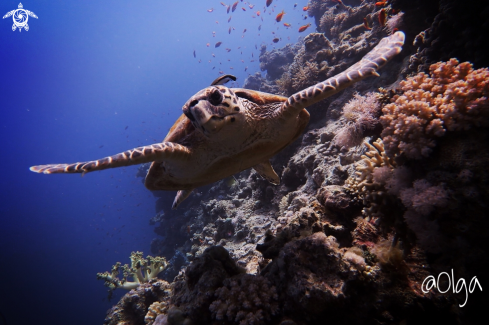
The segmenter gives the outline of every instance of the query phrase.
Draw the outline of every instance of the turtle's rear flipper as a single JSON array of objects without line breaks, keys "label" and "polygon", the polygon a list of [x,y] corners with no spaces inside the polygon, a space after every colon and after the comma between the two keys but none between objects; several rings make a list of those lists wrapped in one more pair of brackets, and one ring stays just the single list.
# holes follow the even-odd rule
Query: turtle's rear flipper
[{"label": "turtle's rear flipper", "polygon": [[176,195],[174,201],[172,205],[172,209],[175,209],[192,193],[193,189],[189,189],[191,190],[179,190]]},{"label": "turtle's rear flipper", "polygon": [[58,173],[84,173],[111,168],[140,164],[153,161],[165,160],[184,159],[190,155],[190,151],[187,147],[171,142],[160,143],[136,148],[115,155],[92,161],[67,164],[57,164],[41,165],[30,167],[30,170],[34,172],[47,174]]}]

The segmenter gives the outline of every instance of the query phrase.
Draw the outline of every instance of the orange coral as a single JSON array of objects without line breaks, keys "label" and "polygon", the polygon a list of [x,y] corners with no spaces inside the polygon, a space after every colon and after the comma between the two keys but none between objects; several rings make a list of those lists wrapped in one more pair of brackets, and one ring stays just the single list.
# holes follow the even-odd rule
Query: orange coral
[{"label": "orange coral", "polygon": [[444,135],[446,131],[466,130],[473,126],[489,126],[489,70],[486,68],[474,70],[469,62],[459,63],[455,58],[447,62],[440,62],[430,66],[430,76],[420,73],[399,83],[403,94],[394,96],[394,102],[383,107],[381,121],[384,127],[382,135],[385,146],[390,153],[404,153],[406,157],[418,159],[428,156],[436,144],[435,139]]}]

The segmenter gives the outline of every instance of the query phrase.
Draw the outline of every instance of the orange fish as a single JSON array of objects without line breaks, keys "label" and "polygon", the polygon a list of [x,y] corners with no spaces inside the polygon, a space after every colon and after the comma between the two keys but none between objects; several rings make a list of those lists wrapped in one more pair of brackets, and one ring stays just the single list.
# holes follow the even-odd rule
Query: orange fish
[{"label": "orange fish", "polygon": [[367,30],[371,30],[372,29],[369,25],[366,16],[364,19],[363,17],[363,22],[364,26]]},{"label": "orange fish", "polygon": [[386,4],[386,0],[382,1],[380,1],[375,3],[376,6],[384,6]]},{"label": "orange fish", "polygon": [[284,10],[282,10],[282,13],[281,11],[278,15],[277,13],[276,20],[278,22],[280,22],[282,19],[284,14],[285,14]]},{"label": "orange fish", "polygon": [[244,11],[246,11],[246,8],[242,7],[241,9]]},{"label": "orange fish", "polygon": [[310,27],[311,24],[309,23],[306,25],[304,25],[300,27],[298,31],[300,32],[304,32],[308,27]]},{"label": "orange fish", "polygon": [[291,24],[287,23],[283,23],[284,26],[288,28],[291,27]]},{"label": "orange fish", "polygon": [[207,43],[206,46],[209,47],[210,45],[210,43]]},{"label": "orange fish", "polygon": [[215,45],[215,48],[219,47],[222,43],[220,40],[219,43],[218,41]]},{"label": "orange fish", "polygon": [[250,4],[248,5],[250,9],[253,9],[255,5]]},{"label": "orange fish", "polygon": [[232,12],[234,12],[239,2],[240,1],[236,1],[232,6]]},{"label": "orange fish", "polygon": [[256,14],[258,16],[260,16],[260,11],[257,11]]},{"label": "orange fish", "polygon": [[273,0],[267,0],[266,2],[266,6],[269,7],[271,4]]},{"label": "orange fish", "polygon": [[303,9],[303,11],[307,11],[309,8],[309,6],[304,6]]},{"label": "orange fish", "polygon": [[385,26],[387,15],[387,13],[385,9],[381,9],[383,10],[380,10],[378,18],[380,26]]},{"label": "orange fish", "polygon": [[221,2],[220,3],[220,4],[226,7],[228,6],[224,3],[222,2]]}]

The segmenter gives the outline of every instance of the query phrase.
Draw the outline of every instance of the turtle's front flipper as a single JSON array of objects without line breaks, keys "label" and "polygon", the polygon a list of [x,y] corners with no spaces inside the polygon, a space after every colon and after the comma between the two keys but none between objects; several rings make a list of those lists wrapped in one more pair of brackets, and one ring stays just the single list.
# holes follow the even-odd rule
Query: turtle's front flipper
[{"label": "turtle's front flipper", "polygon": [[343,72],[330,78],[323,82],[317,84],[290,96],[280,109],[279,115],[296,116],[302,109],[328,97],[340,91],[365,78],[373,75],[378,76],[377,71],[401,51],[404,42],[405,36],[403,32],[399,31],[383,39],[368,53],[358,62]]},{"label": "turtle's front flipper", "polygon": [[84,173],[111,168],[140,164],[153,161],[166,160],[180,160],[185,159],[191,155],[190,151],[187,147],[171,142],[160,143],[136,148],[115,155],[92,161],[69,164],[57,164],[41,165],[30,167],[30,171],[47,174],[58,173]]}]

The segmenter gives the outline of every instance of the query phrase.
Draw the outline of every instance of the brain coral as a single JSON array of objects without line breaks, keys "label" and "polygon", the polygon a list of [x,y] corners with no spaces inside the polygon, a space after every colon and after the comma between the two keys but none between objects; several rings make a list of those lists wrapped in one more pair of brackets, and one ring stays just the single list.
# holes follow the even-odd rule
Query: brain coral
[{"label": "brain coral", "polygon": [[469,62],[459,63],[455,58],[447,62],[440,62],[430,66],[430,76],[420,73],[400,83],[402,94],[393,97],[393,102],[384,106],[381,119],[384,129],[381,135],[386,148],[389,153],[402,153],[409,158],[419,159],[428,156],[436,144],[435,139],[444,135],[446,131],[466,130],[474,126],[489,126],[489,70],[485,68],[474,70]]}]

